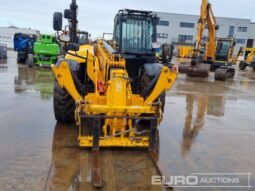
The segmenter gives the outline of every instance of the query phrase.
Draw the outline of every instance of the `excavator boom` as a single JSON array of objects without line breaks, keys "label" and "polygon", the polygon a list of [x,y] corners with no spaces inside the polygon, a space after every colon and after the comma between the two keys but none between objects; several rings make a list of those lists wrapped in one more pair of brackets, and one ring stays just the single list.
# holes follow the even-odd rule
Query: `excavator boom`
[{"label": "excavator boom", "polygon": [[208,40],[206,44],[206,50],[204,56],[204,60],[213,60],[214,58],[215,53],[216,37],[217,25],[216,20],[213,13],[211,5],[208,1],[209,0],[202,0],[201,10],[200,17],[198,21],[197,33],[196,42],[195,48],[193,52],[193,58],[199,59],[198,58],[200,55],[201,50],[203,46],[204,38],[204,31],[208,26]]}]

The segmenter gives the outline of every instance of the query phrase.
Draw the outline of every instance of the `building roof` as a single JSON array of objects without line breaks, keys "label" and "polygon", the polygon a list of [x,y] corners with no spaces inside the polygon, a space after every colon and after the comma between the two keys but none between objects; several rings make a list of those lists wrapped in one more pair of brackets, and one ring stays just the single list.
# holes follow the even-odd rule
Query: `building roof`
[{"label": "building roof", "polygon": [[[164,12],[155,12],[157,15],[157,13],[162,14],[172,14],[177,15],[190,16],[194,16],[199,17],[199,15],[193,14],[178,13]],[[251,22],[251,19],[244,18],[240,18],[228,17],[214,16],[217,18],[226,19],[230,19],[245,20]]]}]

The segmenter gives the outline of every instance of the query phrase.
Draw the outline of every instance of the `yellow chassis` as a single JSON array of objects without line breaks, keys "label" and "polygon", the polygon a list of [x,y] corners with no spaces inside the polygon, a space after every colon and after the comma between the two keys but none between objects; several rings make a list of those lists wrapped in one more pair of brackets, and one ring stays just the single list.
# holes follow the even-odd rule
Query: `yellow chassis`
[{"label": "yellow chassis", "polygon": [[[93,127],[83,127],[81,121],[89,117],[94,120],[92,116],[103,116],[104,120],[103,124],[101,126],[102,131],[99,138],[99,147],[149,147],[149,136],[137,136],[133,124],[134,118],[139,119],[142,115],[147,114],[149,120],[157,120],[159,123],[162,117],[159,100],[155,105],[155,101],[163,91],[170,90],[171,87],[176,79],[177,75],[166,67],[163,67],[157,82],[151,94],[145,99],[139,95],[132,94],[131,87],[125,67],[125,60],[118,55],[111,55],[104,49],[103,45],[100,41],[97,45],[97,57],[90,52],[85,55],[87,59],[87,70],[95,85],[95,93],[88,93],[84,98],[79,94],[75,86],[68,63],[66,61],[62,61],[58,66],[52,65],[52,69],[60,86],[66,89],[76,102],[75,118],[76,122],[79,127],[79,136],[78,138],[80,147],[93,147],[93,137],[96,135],[82,135],[82,128],[95,128]],[[98,80],[102,80],[105,86],[105,92],[102,96],[98,90],[97,85]],[[119,66],[114,70],[108,70],[108,66]],[[104,75],[111,77],[105,81]]]},{"label": "yellow chassis", "polygon": [[[100,147],[143,147],[145,148],[149,147],[149,139],[148,137],[144,137],[139,141],[134,141],[128,137],[121,137],[123,138],[116,137],[112,137],[114,138],[104,139],[100,140],[99,143]],[[85,136],[87,137],[82,136],[78,138],[79,140],[79,145],[82,147],[92,147],[93,145],[92,139],[93,140],[92,136]]]}]

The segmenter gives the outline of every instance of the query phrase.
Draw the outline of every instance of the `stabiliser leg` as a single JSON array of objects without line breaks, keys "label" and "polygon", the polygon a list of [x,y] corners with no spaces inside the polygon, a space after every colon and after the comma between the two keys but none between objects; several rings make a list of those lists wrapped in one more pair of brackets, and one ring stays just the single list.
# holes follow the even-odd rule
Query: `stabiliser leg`
[{"label": "stabiliser leg", "polygon": [[102,187],[101,171],[100,164],[99,148],[100,132],[100,118],[96,118],[94,119],[93,120],[93,139],[92,156],[92,178],[93,186],[96,187]]}]

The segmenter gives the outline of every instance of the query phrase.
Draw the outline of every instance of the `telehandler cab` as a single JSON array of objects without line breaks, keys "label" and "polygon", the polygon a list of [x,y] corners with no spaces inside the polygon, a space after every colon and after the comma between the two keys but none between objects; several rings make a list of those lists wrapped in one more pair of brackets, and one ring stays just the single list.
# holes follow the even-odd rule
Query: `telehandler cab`
[{"label": "telehandler cab", "polygon": [[[176,79],[177,74],[161,64],[155,62],[155,56],[152,49],[152,44],[156,39],[156,31],[157,17],[149,11],[143,11],[129,10],[125,9],[119,11],[114,20],[114,40],[112,44],[107,43],[104,39],[99,39],[92,45],[87,45],[69,44],[67,53],[64,59],[59,61],[56,65],[52,65],[52,69],[56,77],[54,88],[54,110],[57,121],[64,122],[70,122],[74,120],[79,127],[79,135],[78,139],[80,147],[88,147],[92,148],[92,177],[93,185],[97,187],[103,186],[100,174],[99,147],[136,147],[149,148],[149,152],[154,152],[156,145],[158,132],[157,128],[162,118],[162,114],[164,110],[165,92],[171,88]],[[138,122],[149,121],[144,125],[139,127]],[[61,20],[55,20],[53,23],[60,25]]]}]

